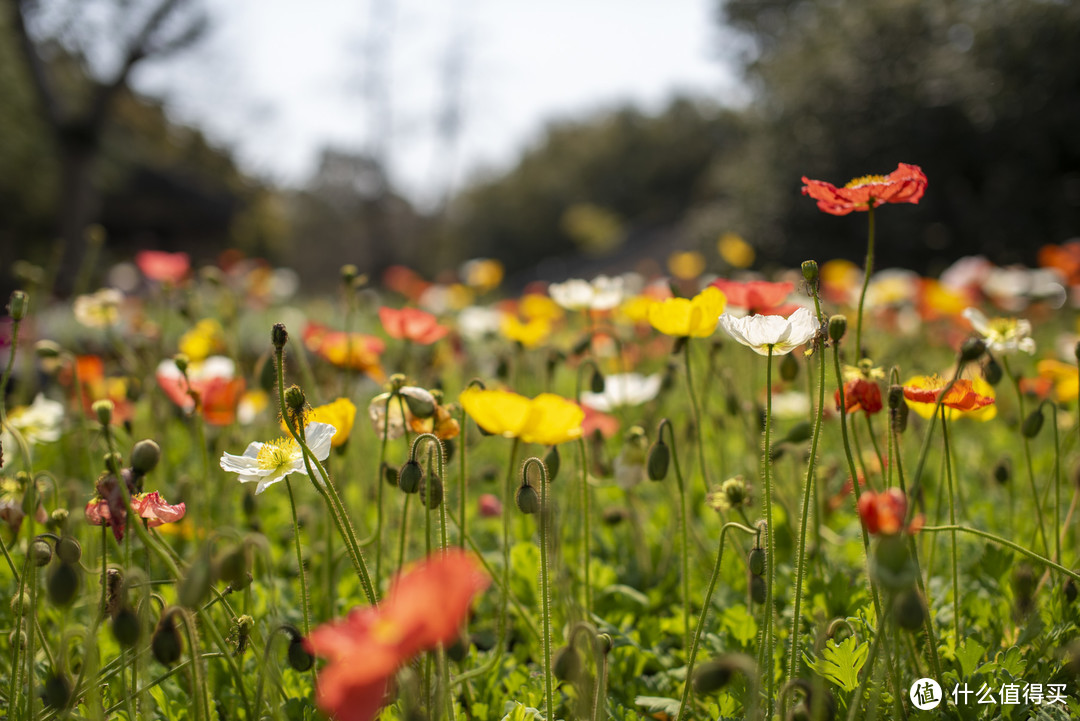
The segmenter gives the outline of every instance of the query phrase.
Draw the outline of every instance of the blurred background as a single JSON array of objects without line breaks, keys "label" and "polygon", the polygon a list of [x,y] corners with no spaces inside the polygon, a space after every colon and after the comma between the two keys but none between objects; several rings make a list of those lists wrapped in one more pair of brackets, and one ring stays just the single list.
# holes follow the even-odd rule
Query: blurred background
[{"label": "blurred background", "polygon": [[862,259],[866,216],[829,217],[800,194],[802,176],[843,184],[855,176],[890,173],[900,161],[922,166],[930,181],[920,205],[890,207],[878,215],[879,267],[897,265],[932,274],[960,256],[981,253],[996,263],[1035,263],[1039,249],[1080,235],[1080,2],[1036,0],[607,0],[525,3],[488,0],[59,0],[3,0],[0,11],[0,286],[5,294],[28,272],[67,296],[81,281],[148,248],[188,252],[195,263],[215,262],[226,248],[296,270],[307,292],[334,281],[343,262],[373,276],[398,263],[435,279],[472,257],[501,260],[510,285],[632,270],[662,272],[672,252],[697,250],[712,270],[795,265],[807,257]]}]

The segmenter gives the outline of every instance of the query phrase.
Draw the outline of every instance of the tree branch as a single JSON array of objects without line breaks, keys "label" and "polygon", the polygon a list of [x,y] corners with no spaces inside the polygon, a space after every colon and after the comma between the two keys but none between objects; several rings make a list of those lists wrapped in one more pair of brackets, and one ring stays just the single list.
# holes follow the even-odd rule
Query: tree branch
[{"label": "tree branch", "polygon": [[60,128],[63,122],[63,118],[57,97],[49,80],[45,65],[32,38],[27,30],[24,9],[24,0],[12,0],[11,4],[14,10],[14,24],[20,48],[30,73],[31,82],[51,129],[55,132]]}]

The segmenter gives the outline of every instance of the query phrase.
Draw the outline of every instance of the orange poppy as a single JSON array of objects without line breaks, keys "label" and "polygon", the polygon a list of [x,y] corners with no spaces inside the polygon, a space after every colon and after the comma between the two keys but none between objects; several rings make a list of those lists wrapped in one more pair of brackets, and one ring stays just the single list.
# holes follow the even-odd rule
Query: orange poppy
[{"label": "orange poppy", "polygon": [[399,578],[380,607],[355,608],[345,619],[326,623],[313,630],[305,643],[311,653],[330,659],[320,675],[317,693],[317,705],[337,721],[372,721],[383,705],[394,674],[417,653],[455,640],[474,596],[488,586],[489,580],[469,554],[454,549],[433,556]]},{"label": "orange poppy", "polygon": [[[846,413],[852,413],[862,409],[866,414],[874,414],[880,412],[883,407],[881,392],[879,385],[875,382],[862,377],[858,377],[846,381],[844,385],[844,404]],[[834,395],[834,401],[838,411],[840,408],[840,393],[838,389]]]},{"label": "orange poppy", "polygon": [[395,309],[384,306],[379,309],[380,320],[387,334],[393,338],[406,340],[423,345],[429,345],[445,337],[450,332],[448,328],[439,324],[436,317],[432,314],[418,309],[410,308]]},{"label": "orange poppy", "polygon": [[[942,406],[959,412],[978,411],[995,403],[995,398],[980,391],[972,380],[958,379],[942,399]],[[926,406],[935,404],[947,385],[943,378],[936,376],[919,376],[909,380],[903,389],[905,398],[915,404],[911,407],[922,416],[929,417]],[[979,381],[986,393],[992,393],[992,388]],[[916,404],[924,404],[921,408]],[[928,413],[932,413],[931,407]]]},{"label": "orange poppy", "polygon": [[787,316],[798,309],[799,305],[782,303],[794,289],[794,284],[790,282],[749,281],[744,282],[722,279],[716,279],[711,285],[721,290],[727,298],[728,304],[746,310],[748,314],[777,315]]},{"label": "orange poppy", "polygon": [[182,252],[172,253],[155,250],[145,250],[137,253],[135,257],[135,262],[140,271],[151,280],[176,284],[185,278],[190,268],[190,259],[187,253]]},{"label": "orange poppy", "polygon": [[374,336],[357,333],[348,333],[333,330],[321,324],[307,323],[303,329],[302,338],[306,348],[337,367],[361,371],[380,381],[384,375],[379,362],[379,356],[385,349],[385,342]]},{"label": "orange poppy", "polygon": [[828,182],[802,178],[804,185],[802,192],[817,201],[819,209],[832,215],[846,215],[854,211],[864,211],[888,203],[918,203],[925,191],[928,179],[918,166],[900,163],[897,169],[888,175],[869,175],[854,179],[840,189]]},{"label": "orange poppy", "polygon": [[[906,495],[897,488],[891,488],[879,493],[867,490],[860,497],[857,507],[860,518],[868,533],[875,535],[893,535],[903,530],[908,507]],[[918,516],[906,530],[909,534],[917,532],[922,525],[922,517]]]}]

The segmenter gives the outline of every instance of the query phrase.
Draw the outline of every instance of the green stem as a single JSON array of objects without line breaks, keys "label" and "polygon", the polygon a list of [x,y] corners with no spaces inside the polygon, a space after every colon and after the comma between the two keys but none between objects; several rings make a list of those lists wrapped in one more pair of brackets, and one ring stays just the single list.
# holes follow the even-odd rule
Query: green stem
[{"label": "green stem", "polygon": [[862,357],[862,328],[865,299],[871,275],[873,270],[874,258],[875,226],[875,217],[872,199],[868,211],[868,242],[863,284],[861,289],[858,307],[855,344],[855,363]]},{"label": "green stem", "polygon": [[1069,578],[1080,583],[1080,573],[1071,570],[1012,541],[985,531],[960,525],[949,525],[947,526],[925,526],[919,531],[929,533],[958,531],[980,537],[1012,550],[1048,567]]},{"label": "green stem", "polygon": [[[957,532],[953,531],[951,535],[951,555],[954,619],[954,636],[956,645],[959,646],[961,642],[960,611],[960,602],[958,578]],[[949,518],[951,526],[956,524],[954,495],[954,489],[949,438],[947,423],[946,409],[942,407],[941,411],[943,440],[949,509]]]},{"label": "green stem", "polygon": [[764,659],[767,700],[766,705],[766,718],[771,718],[774,706],[775,671],[774,666],[775,641],[772,619],[774,611],[773,593],[775,578],[775,536],[773,527],[771,465],[772,386],[772,362],[774,349],[771,343],[768,347],[766,370],[766,407],[763,454],[764,516],[766,520],[766,600],[764,605],[765,631],[765,654]]},{"label": "green stem", "polygon": [[412,494],[406,493],[402,513],[402,518],[399,537],[399,546],[397,567],[398,573],[403,566],[405,557],[407,543],[408,523],[409,518],[408,514],[410,502]]},{"label": "green stem", "polygon": [[[683,350],[687,393],[691,403],[692,417],[696,435],[699,468],[706,494],[710,488],[705,461],[702,422],[697,395],[694,391],[690,356],[691,340],[687,337]],[[720,472],[722,477],[724,468],[724,457],[722,444],[718,444],[717,448],[720,454]]]},{"label": "green stem", "polygon": [[[1035,507],[1040,536],[1043,542],[1044,552],[1049,555],[1051,548],[1048,542],[1041,506],[1040,497],[1036,485],[1030,442],[1027,436],[1021,433],[1023,441],[1027,472]],[[1003,366],[1013,385],[1017,395],[1020,423],[1026,419],[1024,398],[1018,377],[1013,374],[1007,357],[1004,353],[1001,357]]]},{"label": "green stem", "polygon": [[539,523],[540,539],[542,616],[543,630],[542,634],[544,661],[545,695],[548,718],[555,719],[555,713],[551,659],[551,627],[549,554],[548,549],[548,530],[550,511],[548,505],[548,483],[547,470],[542,460],[535,458],[528,458],[522,468],[522,478],[527,478],[530,466],[537,466],[540,476],[540,498]]},{"label": "green stem", "polygon": [[310,635],[310,623],[309,596],[303,560],[300,536],[300,527],[298,523],[295,500],[291,486],[290,479],[286,476],[284,480],[288,494],[294,530],[294,545],[298,566],[298,570],[301,588],[301,597],[304,625],[304,636]]},{"label": "green stem", "polygon": [[584,438],[579,438],[578,443],[581,472],[581,491],[582,525],[583,529],[582,540],[583,590],[583,609],[586,620],[591,620],[592,598],[590,567],[591,557],[590,548],[591,538],[590,513],[591,497],[588,481],[587,449]]},{"label": "green stem", "polygon": [[390,422],[390,406],[394,396],[392,391],[387,398],[384,409],[384,427],[380,446],[379,463],[377,477],[377,515],[375,535],[375,571],[373,581],[376,589],[381,588],[381,565],[383,540],[382,533],[384,516],[383,507],[384,487],[386,483],[384,476],[384,469]]},{"label": "green stem", "polygon": [[683,611],[684,641],[684,650],[689,653],[692,645],[690,629],[691,604],[689,586],[689,558],[688,541],[690,532],[685,484],[678,462],[673,428],[669,420],[665,418],[660,421],[658,429],[658,440],[662,440],[665,427],[668,432],[675,464],[677,485],[680,499],[680,517],[681,529],[680,540],[681,562],[681,587]]}]

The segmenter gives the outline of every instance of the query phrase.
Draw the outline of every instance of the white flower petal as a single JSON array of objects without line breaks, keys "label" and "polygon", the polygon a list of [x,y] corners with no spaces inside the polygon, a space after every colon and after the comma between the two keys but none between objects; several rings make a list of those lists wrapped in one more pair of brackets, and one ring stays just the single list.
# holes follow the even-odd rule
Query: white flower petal
[{"label": "white flower petal", "polygon": [[309,424],[305,428],[305,435],[307,443],[312,452],[319,461],[323,461],[328,457],[331,447],[331,441],[337,430],[333,425],[325,423],[314,422]]}]

